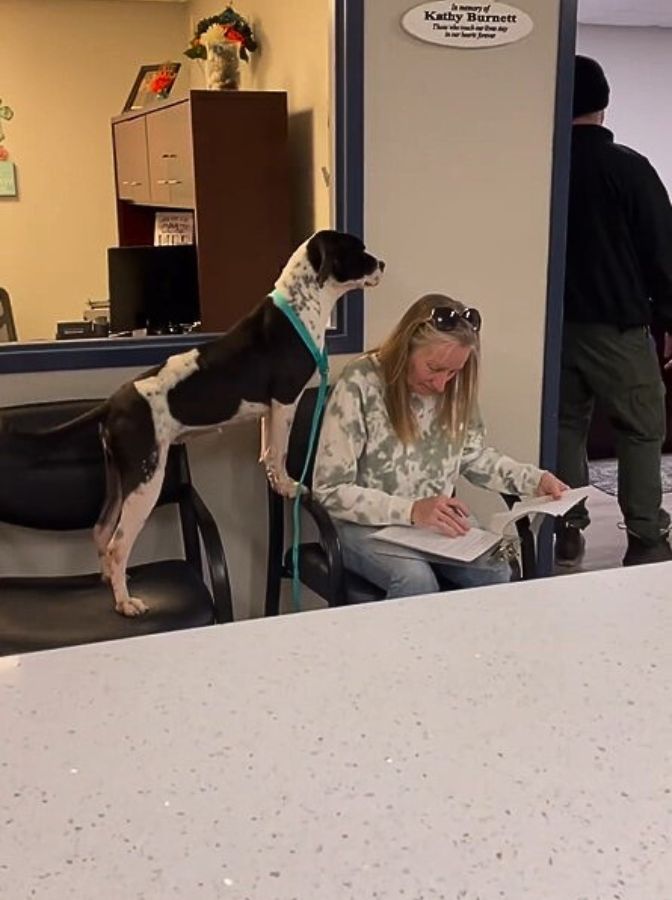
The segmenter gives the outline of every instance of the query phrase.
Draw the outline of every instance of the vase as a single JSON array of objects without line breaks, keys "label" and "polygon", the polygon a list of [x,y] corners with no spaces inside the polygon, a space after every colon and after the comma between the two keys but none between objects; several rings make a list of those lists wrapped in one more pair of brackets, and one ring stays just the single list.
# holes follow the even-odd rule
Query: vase
[{"label": "vase", "polygon": [[205,63],[206,84],[207,90],[238,90],[240,82],[240,63],[237,44],[230,42],[212,43],[208,45]]}]

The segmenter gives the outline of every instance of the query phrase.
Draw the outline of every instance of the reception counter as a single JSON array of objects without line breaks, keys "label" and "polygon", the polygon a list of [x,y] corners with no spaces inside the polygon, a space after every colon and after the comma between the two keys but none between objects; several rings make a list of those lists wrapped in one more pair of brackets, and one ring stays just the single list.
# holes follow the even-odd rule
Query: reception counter
[{"label": "reception counter", "polygon": [[6,898],[189,900],[429,900],[433,898],[536,900],[659,900],[672,896],[672,752],[670,563],[467,591],[225,626],[0,660],[0,773],[0,885]]}]

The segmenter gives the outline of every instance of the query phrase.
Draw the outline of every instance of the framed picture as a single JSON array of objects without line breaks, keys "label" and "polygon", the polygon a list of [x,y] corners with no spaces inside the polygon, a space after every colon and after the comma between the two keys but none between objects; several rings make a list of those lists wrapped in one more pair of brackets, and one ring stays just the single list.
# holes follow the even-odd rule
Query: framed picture
[{"label": "framed picture", "polygon": [[167,62],[159,64],[142,66],[139,71],[122,112],[142,109],[167,99],[181,67],[181,63],[173,62]]},{"label": "framed picture", "polygon": [[0,163],[0,197],[17,197],[16,177],[14,164],[10,161],[2,160]]}]

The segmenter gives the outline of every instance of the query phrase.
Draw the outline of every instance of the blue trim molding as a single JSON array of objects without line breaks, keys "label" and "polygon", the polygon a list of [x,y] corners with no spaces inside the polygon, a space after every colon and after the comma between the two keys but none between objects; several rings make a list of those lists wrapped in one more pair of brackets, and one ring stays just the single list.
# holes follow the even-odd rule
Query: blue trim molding
[{"label": "blue trim molding", "polygon": [[0,344],[0,374],[19,374],[35,372],[86,370],[103,368],[136,367],[141,368],[160,364],[170,355],[183,352],[215,338],[216,334],[190,334],[188,335],[141,338],[124,338],[77,340],[53,342],[17,343]]},{"label": "blue trim molding", "polygon": [[[364,0],[335,0],[335,164],[336,228],[363,237],[364,107]],[[354,291],[345,296],[338,305],[336,312],[336,327],[327,334],[328,351],[333,354],[359,352],[363,349],[363,296],[361,291]]]},{"label": "blue trim molding", "polygon": [[[557,457],[559,395],[562,341],[566,241],[571,135],[571,118],[577,14],[577,0],[561,0],[557,64],[550,217],[548,278],[546,312],[546,326],[541,416],[540,463],[543,468],[551,470],[555,468]],[[551,575],[553,568],[553,527],[550,521],[541,528],[538,544],[538,569],[540,575]]]}]

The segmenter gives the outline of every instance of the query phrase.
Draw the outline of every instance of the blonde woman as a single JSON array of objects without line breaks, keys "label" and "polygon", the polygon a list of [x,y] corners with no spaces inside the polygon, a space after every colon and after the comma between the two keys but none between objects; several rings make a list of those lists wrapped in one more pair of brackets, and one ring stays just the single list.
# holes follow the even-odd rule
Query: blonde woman
[{"label": "blonde woman", "polygon": [[433,529],[452,537],[465,534],[473,522],[466,504],[452,496],[459,474],[478,486],[500,492],[524,495],[543,494],[558,498],[566,486],[550,473],[516,461],[487,446],[477,405],[480,317],[478,311],[440,294],[429,294],[414,303],[381,346],[347,365],[335,386],[326,409],[316,459],[312,490],[333,516],[340,536],[346,567],[385,590],[388,598],[435,592],[446,583],[460,587],[478,586],[510,580],[510,564],[489,553],[470,564],[437,564],[412,556],[401,556],[399,548],[366,539],[379,528],[394,524]]}]

